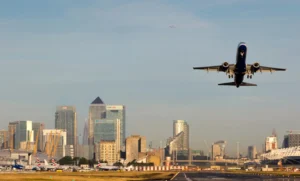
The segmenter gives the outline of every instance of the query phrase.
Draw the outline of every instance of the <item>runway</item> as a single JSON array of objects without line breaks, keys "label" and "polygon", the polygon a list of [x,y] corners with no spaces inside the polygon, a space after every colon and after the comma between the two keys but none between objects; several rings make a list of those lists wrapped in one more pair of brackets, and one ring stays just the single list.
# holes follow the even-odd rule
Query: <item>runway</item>
[{"label": "runway", "polygon": [[221,181],[227,181],[231,180],[236,181],[300,181],[300,178],[281,178],[269,176],[249,175],[238,175],[234,174],[216,173],[211,173],[199,172],[197,173],[180,173],[172,180],[175,181],[210,181],[214,180]]}]

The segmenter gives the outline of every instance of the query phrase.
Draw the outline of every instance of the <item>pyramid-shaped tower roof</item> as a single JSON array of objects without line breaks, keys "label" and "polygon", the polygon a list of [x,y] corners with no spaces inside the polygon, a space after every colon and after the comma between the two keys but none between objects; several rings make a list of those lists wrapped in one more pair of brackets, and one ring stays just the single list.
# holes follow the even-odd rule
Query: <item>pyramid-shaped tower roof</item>
[{"label": "pyramid-shaped tower roof", "polygon": [[98,97],[90,104],[104,104],[104,102],[100,99],[102,98]]}]

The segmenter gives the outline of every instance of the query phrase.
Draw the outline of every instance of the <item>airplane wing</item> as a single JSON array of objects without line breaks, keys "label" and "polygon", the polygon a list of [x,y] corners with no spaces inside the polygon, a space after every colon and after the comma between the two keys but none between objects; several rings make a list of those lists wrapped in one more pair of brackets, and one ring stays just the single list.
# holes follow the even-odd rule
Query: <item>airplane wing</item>
[{"label": "airplane wing", "polygon": [[[269,72],[271,73],[277,71],[286,71],[286,69],[284,68],[266,67],[268,66],[258,66],[255,70],[254,72],[256,73],[258,72],[262,72],[260,73],[265,72]],[[247,69],[250,70],[251,70],[252,64],[247,64]]]},{"label": "airplane wing", "polygon": [[260,66],[260,71],[263,72],[267,72],[280,71],[284,71],[287,69],[282,68],[268,67],[264,66]]},{"label": "airplane wing", "polygon": [[[224,71],[224,72],[228,70],[222,67],[224,66],[220,65],[215,65],[217,66],[211,66],[197,67],[193,67],[194,71],[196,69],[200,70],[213,71]],[[232,70],[234,68],[234,64],[229,64],[229,68],[227,68]]]}]

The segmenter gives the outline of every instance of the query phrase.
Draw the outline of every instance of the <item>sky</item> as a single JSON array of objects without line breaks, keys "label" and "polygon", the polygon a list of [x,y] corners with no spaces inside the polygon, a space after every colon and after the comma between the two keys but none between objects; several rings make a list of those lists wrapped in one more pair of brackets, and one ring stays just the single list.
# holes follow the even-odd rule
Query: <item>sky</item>
[{"label": "sky", "polygon": [[[207,151],[204,139],[209,144],[219,140],[227,140],[226,152],[230,155],[236,155],[236,143],[239,142],[241,152],[245,154],[248,145],[256,145],[260,151],[266,136],[270,136],[274,127],[278,135],[280,145],[287,130],[300,130],[299,117],[300,97],[300,74],[298,70],[300,63],[299,45],[300,35],[300,2],[296,0],[283,1],[279,0],[189,0],[185,1],[175,0],[160,1],[156,0],[120,0],[110,1],[88,0],[57,0],[45,1],[33,0],[23,1],[11,0],[2,2],[0,8],[0,111],[1,129],[7,129],[8,121],[25,120],[45,122],[47,128],[54,128],[54,116],[57,105],[71,105],[76,106],[78,118],[78,133],[82,135],[84,122],[88,115],[89,104],[98,96],[107,104],[121,104],[126,106],[126,119],[127,135],[138,134],[146,136],[148,144],[152,141],[153,146],[157,146],[173,134],[172,124],[173,120],[180,119],[186,120],[190,127],[190,143],[192,148]],[[246,42],[248,47],[247,63],[259,62],[260,65],[287,68],[286,72],[255,74],[249,82],[258,84],[258,87],[218,87],[218,83],[233,81],[223,73],[192,70],[196,66],[220,65],[224,62],[234,63],[238,42]]]}]

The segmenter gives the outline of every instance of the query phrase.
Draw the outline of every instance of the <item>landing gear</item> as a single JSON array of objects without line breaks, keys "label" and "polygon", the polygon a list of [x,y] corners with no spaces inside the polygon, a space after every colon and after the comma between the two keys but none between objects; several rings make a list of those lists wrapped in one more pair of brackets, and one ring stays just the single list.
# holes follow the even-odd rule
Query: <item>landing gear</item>
[{"label": "landing gear", "polygon": [[252,79],[252,75],[247,75],[247,79],[250,79],[248,78]]},{"label": "landing gear", "polygon": [[228,75],[229,80],[231,77],[231,75]]},{"label": "landing gear", "polygon": [[252,79],[252,75],[250,75],[250,79]]},{"label": "landing gear", "polygon": [[231,75],[231,78],[233,78],[233,75]]}]

